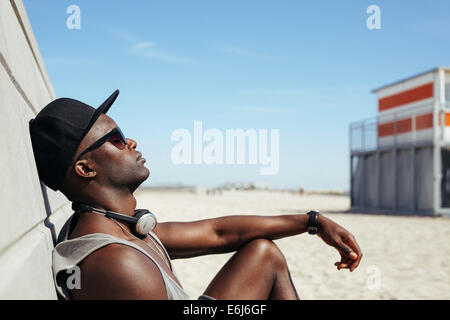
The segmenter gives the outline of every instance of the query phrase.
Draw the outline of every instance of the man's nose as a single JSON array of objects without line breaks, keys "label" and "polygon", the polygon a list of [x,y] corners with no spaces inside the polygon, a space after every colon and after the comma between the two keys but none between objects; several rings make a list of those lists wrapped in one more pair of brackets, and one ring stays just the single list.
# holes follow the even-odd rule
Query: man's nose
[{"label": "man's nose", "polygon": [[127,143],[128,150],[129,149],[136,149],[137,145],[137,142],[131,139],[127,138],[126,137]]}]

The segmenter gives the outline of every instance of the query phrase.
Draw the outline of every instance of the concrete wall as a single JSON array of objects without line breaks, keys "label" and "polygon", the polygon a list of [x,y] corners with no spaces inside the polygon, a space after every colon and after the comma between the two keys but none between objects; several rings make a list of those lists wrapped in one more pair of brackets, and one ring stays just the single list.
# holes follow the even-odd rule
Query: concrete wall
[{"label": "concrete wall", "polygon": [[[415,184],[417,199],[417,206],[418,210],[422,210],[427,211],[433,210],[433,167],[433,152],[431,148],[419,148],[416,153],[416,163],[415,167],[416,175],[416,186]],[[436,190],[436,192],[440,192],[440,190]]]},{"label": "concrete wall", "polygon": [[394,149],[381,152],[375,152],[352,156],[353,160],[356,164],[352,172],[352,209],[364,211],[377,211],[395,214],[403,214],[407,213],[423,215],[434,215],[433,200],[433,150],[430,146],[411,149],[398,149],[395,154]]},{"label": "concrete wall", "polygon": [[[415,179],[413,173],[415,169],[414,166],[414,151],[410,149],[403,150],[399,150],[397,153],[397,184],[398,188],[402,188],[398,192],[398,208],[405,210],[413,210],[418,197],[415,194]],[[427,192],[431,197],[432,193]],[[433,174],[428,172],[431,176]],[[431,169],[431,166],[428,167]],[[419,171],[415,171],[416,173]]]},{"label": "concrete wall", "polygon": [[0,0],[0,128],[3,139],[0,151],[1,182],[0,201],[1,211],[0,236],[0,299],[57,299],[52,278],[51,259],[54,238],[71,212],[70,204],[65,196],[45,187],[39,180],[32,150],[28,127],[28,121],[49,102],[56,98],[48,76],[22,2],[18,0]]},{"label": "concrete wall", "polygon": [[395,196],[396,182],[396,178],[395,174],[396,170],[394,159],[394,154],[391,150],[391,152],[385,152],[381,153],[380,158],[380,204],[380,208],[385,209],[395,209]]},{"label": "concrete wall", "polygon": [[379,165],[377,162],[377,153],[365,156],[364,158],[365,166],[365,184],[364,188],[365,196],[365,206],[373,208],[377,207],[379,204],[379,187],[378,189],[379,182],[378,171],[377,166]]}]

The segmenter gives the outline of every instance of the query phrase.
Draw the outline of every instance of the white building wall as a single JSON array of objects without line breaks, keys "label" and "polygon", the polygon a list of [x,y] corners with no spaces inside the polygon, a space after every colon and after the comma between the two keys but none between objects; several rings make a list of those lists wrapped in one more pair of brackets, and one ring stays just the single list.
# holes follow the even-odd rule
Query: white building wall
[{"label": "white building wall", "polygon": [[[40,183],[34,159],[28,126],[28,121],[49,102],[56,98],[44,65],[23,5],[21,0],[0,0],[0,128],[3,139],[2,148],[0,148],[1,185],[0,197],[2,220],[0,226],[0,299],[57,299],[52,278],[51,261],[51,252],[53,248],[52,230],[45,225],[55,224],[53,235],[57,235],[64,222],[71,213],[70,204],[66,197],[60,193],[47,188]],[[47,214],[52,218],[47,220]]]},{"label": "white building wall", "polygon": [[433,72],[429,72],[415,77],[404,80],[377,90],[376,91],[378,99],[387,97],[397,93],[412,89],[434,81],[434,70]]},{"label": "white building wall", "polygon": [[447,103],[450,103],[450,71],[448,70],[446,70],[445,73],[445,95]]}]

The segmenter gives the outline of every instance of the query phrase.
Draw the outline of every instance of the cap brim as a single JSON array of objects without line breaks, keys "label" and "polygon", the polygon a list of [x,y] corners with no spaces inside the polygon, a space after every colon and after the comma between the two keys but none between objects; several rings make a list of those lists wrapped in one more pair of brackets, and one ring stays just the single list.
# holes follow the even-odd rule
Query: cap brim
[{"label": "cap brim", "polygon": [[106,114],[106,113],[114,102],[119,94],[119,90],[117,89],[96,109],[85,132],[87,133],[92,126],[101,114]]},{"label": "cap brim", "polygon": [[114,102],[119,94],[119,90],[115,90],[97,109],[96,112],[97,114],[97,112],[106,114],[106,113]]}]

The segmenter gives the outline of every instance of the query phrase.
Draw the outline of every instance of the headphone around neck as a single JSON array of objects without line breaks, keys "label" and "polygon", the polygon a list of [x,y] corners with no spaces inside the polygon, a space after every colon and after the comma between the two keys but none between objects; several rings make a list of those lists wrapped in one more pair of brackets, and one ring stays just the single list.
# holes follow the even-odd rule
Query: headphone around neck
[{"label": "headphone around neck", "polygon": [[136,209],[134,215],[135,216],[130,216],[111,211],[104,211],[82,203],[72,202],[72,209],[76,212],[93,212],[101,214],[107,217],[123,221],[129,223],[131,228],[131,233],[141,239],[145,238],[147,234],[153,230],[157,226],[157,221],[156,217],[153,213],[148,210],[144,209]]}]

